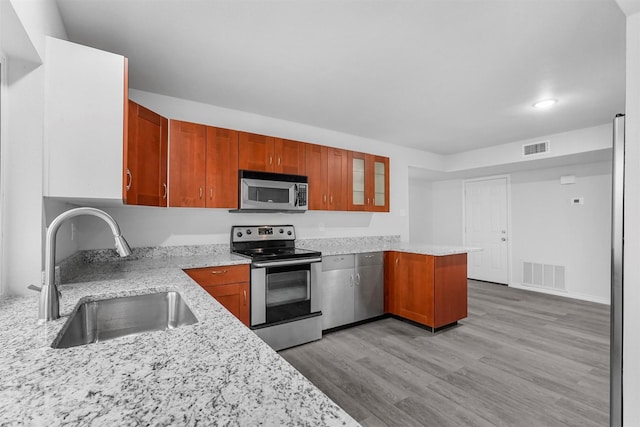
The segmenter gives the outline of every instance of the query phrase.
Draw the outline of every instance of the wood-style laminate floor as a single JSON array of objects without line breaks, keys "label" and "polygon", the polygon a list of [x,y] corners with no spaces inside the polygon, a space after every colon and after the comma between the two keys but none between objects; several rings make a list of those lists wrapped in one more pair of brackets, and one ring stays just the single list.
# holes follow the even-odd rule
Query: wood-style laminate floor
[{"label": "wood-style laminate floor", "polygon": [[365,426],[608,426],[609,384],[609,306],[510,288],[493,284],[469,281],[468,316],[458,326],[435,335],[400,320],[388,318],[325,335],[322,340],[280,352],[280,354],[353,417]]}]

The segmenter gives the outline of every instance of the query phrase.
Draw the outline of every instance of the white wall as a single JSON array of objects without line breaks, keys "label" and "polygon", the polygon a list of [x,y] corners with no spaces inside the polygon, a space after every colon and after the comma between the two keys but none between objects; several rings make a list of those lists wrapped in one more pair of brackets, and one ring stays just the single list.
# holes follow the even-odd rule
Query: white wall
[{"label": "white wall", "polygon": [[[8,57],[7,120],[6,140],[2,141],[2,183],[4,194],[3,200],[2,279],[5,288],[9,294],[25,294],[28,284],[39,284],[41,280],[42,256],[43,205],[42,201],[43,167],[44,85],[44,71],[42,66],[14,57]],[[8,37],[22,37],[25,32],[42,58],[45,32],[65,39],[66,34],[55,4],[47,0],[14,0],[10,2],[14,8],[19,24]]]},{"label": "white wall", "polygon": [[[610,149],[612,145],[611,134],[611,122],[602,125],[529,139],[451,155],[445,158],[445,171],[450,172],[462,171],[468,169],[487,168],[498,165],[523,165],[529,162],[536,162],[542,159],[569,156],[587,152],[596,152],[600,150]],[[525,158],[522,154],[522,148],[523,144],[549,140],[550,152]]]},{"label": "white wall", "polygon": [[433,230],[433,244],[440,245],[450,245],[459,246],[463,244],[463,203],[462,194],[463,188],[461,180],[446,180],[432,183],[432,206],[434,210],[432,214],[433,222],[432,226]]},{"label": "white wall", "polygon": [[408,212],[410,229],[409,234],[409,241],[412,243],[433,243],[433,220],[432,216],[433,212],[432,205],[432,182],[409,178],[409,208]]},{"label": "white wall", "polygon": [[[522,286],[522,261],[566,266],[567,296],[599,302],[608,303],[610,299],[610,221],[611,165],[608,161],[592,164],[574,165],[511,173],[511,239],[512,250],[510,286]],[[459,179],[431,183],[431,193],[432,243],[446,245],[463,245],[463,201],[464,181]],[[561,175],[576,175],[576,185],[560,185],[559,180]],[[581,206],[570,206],[570,197],[584,196],[585,204]]]},{"label": "white wall", "polygon": [[[528,262],[565,266],[566,291],[572,297],[605,303],[610,303],[610,243],[611,221],[611,164],[607,162],[517,173],[511,175],[511,237],[512,256],[511,285],[517,286],[523,283],[522,262]],[[576,184],[560,185],[561,175],[576,175]],[[584,205],[571,205],[570,200],[574,197],[584,197]]]}]

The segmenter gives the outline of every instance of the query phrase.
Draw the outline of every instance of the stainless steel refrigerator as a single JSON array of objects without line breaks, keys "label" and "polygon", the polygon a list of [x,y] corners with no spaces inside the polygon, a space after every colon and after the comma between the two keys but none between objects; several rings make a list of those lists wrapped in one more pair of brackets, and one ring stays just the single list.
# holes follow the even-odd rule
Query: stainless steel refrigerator
[{"label": "stainless steel refrigerator", "polygon": [[624,289],[623,285],[624,249],[624,179],[625,157],[625,118],[623,114],[617,114],[613,123],[613,159],[612,182],[612,234],[611,257],[611,325],[610,348],[610,426],[622,426],[623,387],[623,295]]}]

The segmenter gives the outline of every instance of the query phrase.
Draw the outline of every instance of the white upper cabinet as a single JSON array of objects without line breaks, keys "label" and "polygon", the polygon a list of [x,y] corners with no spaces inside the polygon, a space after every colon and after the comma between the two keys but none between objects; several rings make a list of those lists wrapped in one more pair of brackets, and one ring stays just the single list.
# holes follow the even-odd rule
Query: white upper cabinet
[{"label": "white upper cabinet", "polygon": [[57,39],[48,37],[46,45],[45,77],[45,105],[44,196],[68,199],[102,199],[123,202],[123,149],[126,145],[126,114],[128,96],[127,59],[122,56]]}]

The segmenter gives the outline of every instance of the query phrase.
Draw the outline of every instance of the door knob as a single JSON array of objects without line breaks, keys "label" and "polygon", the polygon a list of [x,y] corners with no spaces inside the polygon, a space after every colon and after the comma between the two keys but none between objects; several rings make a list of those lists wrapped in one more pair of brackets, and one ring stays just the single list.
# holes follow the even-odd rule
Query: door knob
[{"label": "door knob", "polygon": [[501,241],[503,241],[503,242],[507,240],[504,236],[503,238],[502,236]]}]

